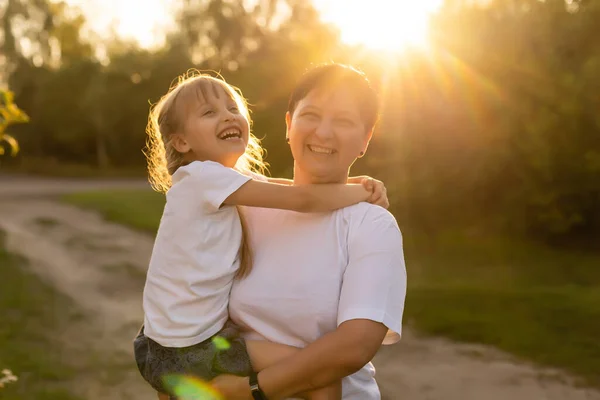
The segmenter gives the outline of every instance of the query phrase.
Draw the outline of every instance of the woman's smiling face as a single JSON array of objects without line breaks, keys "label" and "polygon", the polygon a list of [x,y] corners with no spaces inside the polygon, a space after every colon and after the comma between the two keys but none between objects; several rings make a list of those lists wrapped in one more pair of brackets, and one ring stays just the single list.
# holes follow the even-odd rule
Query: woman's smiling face
[{"label": "woman's smiling face", "polygon": [[312,90],[298,102],[292,114],[286,113],[287,133],[292,153],[295,162],[294,173],[295,179],[301,183],[346,183],[349,168],[360,155],[365,152],[371,135],[371,131],[364,122],[355,92],[341,84],[333,87],[316,88]]}]

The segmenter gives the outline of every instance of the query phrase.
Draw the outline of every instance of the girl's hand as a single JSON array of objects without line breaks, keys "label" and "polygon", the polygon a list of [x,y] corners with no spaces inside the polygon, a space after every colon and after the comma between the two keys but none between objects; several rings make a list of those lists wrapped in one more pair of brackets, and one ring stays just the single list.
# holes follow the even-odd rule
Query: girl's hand
[{"label": "girl's hand", "polygon": [[250,390],[249,379],[248,377],[242,377],[231,375],[219,375],[210,382],[211,386],[221,393],[223,400],[253,400],[252,395]]},{"label": "girl's hand", "polygon": [[362,177],[361,183],[366,190],[372,192],[371,196],[367,200],[368,202],[382,207],[386,209],[389,207],[389,201],[387,197],[387,191],[383,182],[370,177]]}]

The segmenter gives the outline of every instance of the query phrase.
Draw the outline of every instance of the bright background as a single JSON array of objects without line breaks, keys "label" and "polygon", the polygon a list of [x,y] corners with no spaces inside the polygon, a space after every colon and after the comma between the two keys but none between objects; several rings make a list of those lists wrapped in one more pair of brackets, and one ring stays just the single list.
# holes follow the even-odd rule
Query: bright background
[{"label": "bright background", "polygon": [[[240,88],[251,105],[254,132],[263,140],[272,176],[291,177],[292,160],[284,136],[287,98],[302,73],[312,65],[333,61],[348,63],[365,72],[380,97],[381,116],[367,154],[352,167],[351,175],[368,174],[385,182],[394,216],[403,232],[409,281],[405,323],[415,333],[495,346],[529,362],[567,370],[586,387],[600,387],[600,41],[600,2],[591,0],[396,0],[170,0],[70,0],[68,4],[47,0],[0,0],[0,87],[12,90],[15,104],[27,113],[30,122],[6,126],[10,96],[0,97],[0,140],[10,134],[22,147],[16,156],[0,155],[0,197],[6,193],[3,185],[29,175],[46,176],[44,188],[60,177],[91,185],[99,179],[113,179],[126,186],[125,176],[145,184],[144,133],[150,106],[162,96],[176,77],[190,68],[220,72],[226,80]],[[60,400],[77,398],[77,380],[98,376],[103,387],[111,388],[122,374],[137,374],[129,361],[78,353],[74,364],[60,352],[65,302],[41,280],[32,278],[23,259],[7,252],[0,236],[0,371],[6,364],[22,379],[0,393],[0,399]],[[154,235],[165,199],[158,193],[132,190],[83,192],[55,200],[95,210],[108,219]],[[31,224],[47,233],[63,225],[44,219]],[[387,355],[402,363],[404,348],[395,346]],[[79,237],[72,245],[94,252],[94,246]],[[143,276],[136,285],[131,290],[142,290]],[[383,387],[394,398],[393,386]],[[44,232],[42,239],[58,237]]]}]

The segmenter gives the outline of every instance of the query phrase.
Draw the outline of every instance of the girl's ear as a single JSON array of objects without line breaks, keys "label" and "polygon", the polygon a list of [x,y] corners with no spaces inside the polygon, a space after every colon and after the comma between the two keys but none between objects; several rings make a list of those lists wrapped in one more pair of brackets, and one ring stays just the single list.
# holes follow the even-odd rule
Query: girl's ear
[{"label": "girl's ear", "polygon": [[187,142],[182,134],[177,133],[172,135],[172,144],[175,149],[180,153],[184,154],[188,153],[191,149],[190,145]]}]

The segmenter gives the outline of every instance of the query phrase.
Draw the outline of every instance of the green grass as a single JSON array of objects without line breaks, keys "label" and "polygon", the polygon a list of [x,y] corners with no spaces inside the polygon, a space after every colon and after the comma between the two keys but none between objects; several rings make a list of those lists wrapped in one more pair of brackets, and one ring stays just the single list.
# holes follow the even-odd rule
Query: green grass
[{"label": "green grass", "polygon": [[405,233],[405,245],[409,283],[405,315],[407,320],[422,332],[449,337],[461,341],[490,344],[521,357],[529,359],[544,365],[564,368],[580,376],[589,384],[600,386],[600,255],[555,249],[517,237],[470,235],[452,232],[432,237]]},{"label": "green grass", "polygon": [[148,232],[155,233],[157,229],[163,209],[165,200],[164,195],[148,190],[120,190],[118,191],[93,191],[69,194],[64,196],[63,200],[74,205],[99,211],[107,220],[127,225],[136,229]]},{"label": "green grass", "polygon": [[3,250],[0,242],[0,275],[0,369],[8,368],[20,379],[16,382],[7,384],[4,388],[0,388],[0,399],[41,400],[75,400],[79,398],[70,394],[67,390],[69,380],[73,378],[75,373],[74,369],[67,365],[61,357],[61,345],[57,336],[72,309],[69,301],[43,282],[36,276],[28,272],[25,261],[21,258],[12,255]]},{"label": "green grass", "polygon": [[15,158],[9,158],[0,160],[0,164],[3,172],[10,173],[42,176],[46,177],[99,179],[106,178],[118,179],[123,178],[147,178],[147,172],[145,166],[145,162],[140,162],[139,166],[123,167],[114,167],[110,166],[102,169],[92,165],[77,163],[69,163],[61,162],[51,157],[22,157],[18,156]]},{"label": "green grass", "polygon": [[[503,235],[488,235],[451,231],[430,236],[421,233],[404,231],[404,235],[409,283],[405,314],[405,320],[424,333],[441,335],[462,341],[490,344],[519,356],[545,365],[564,368],[584,378],[588,384],[600,385],[600,255],[555,249],[522,238]],[[156,231],[164,203],[162,196],[146,191],[80,193],[64,198],[71,203],[98,210],[110,220],[151,232]]]}]

